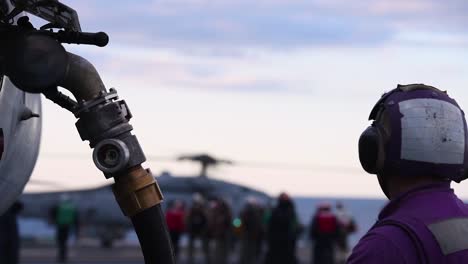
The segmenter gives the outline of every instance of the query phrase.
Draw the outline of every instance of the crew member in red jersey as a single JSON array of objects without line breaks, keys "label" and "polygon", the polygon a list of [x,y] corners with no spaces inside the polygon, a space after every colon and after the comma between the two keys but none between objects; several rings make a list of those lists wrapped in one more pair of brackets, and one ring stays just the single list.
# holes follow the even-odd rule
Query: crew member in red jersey
[{"label": "crew member in red jersey", "polygon": [[184,204],[180,201],[176,200],[173,205],[166,213],[166,220],[171,239],[172,243],[173,243],[174,253],[177,258],[179,249],[179,240],[181,235],[185,229],[185,215]]},{"label": "crew member in red jersey", "polygon": [[334,249],[335,245],[338,235],[339,231],[339,227],[337,217],[332,213],[331,208],[331,204],[327,203],[323,203],[318,205],[317,211],[313,218],[311,222],[309,234],[310,238],[313,242],[313,264],[334,264]]}]

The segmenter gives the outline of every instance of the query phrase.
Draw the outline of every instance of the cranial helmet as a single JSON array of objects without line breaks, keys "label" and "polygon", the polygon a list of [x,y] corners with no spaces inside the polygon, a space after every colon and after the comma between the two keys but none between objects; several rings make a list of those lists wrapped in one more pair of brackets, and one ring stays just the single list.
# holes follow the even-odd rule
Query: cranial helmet
[{"label": "cranial helmet", "polygon": [[444,92],[433,87],[420,84],[413,84],[409,85],[399,85],[396,89],[384,94],[371,111],[369,118],[373,123],[362,134],[359,140],[359,156],[362,167],[370,174],[392,174],[406,177],[417,176],[436,176],[458,182],[468,178],[468,160],[467,153],[468,147],[467,126],[464,114],[456,102]]}]

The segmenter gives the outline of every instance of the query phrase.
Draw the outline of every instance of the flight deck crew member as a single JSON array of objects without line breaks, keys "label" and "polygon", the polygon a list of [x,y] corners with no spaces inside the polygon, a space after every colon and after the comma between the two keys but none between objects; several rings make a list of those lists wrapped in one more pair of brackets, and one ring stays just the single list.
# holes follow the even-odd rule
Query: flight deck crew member
[{"label": "flight deck crew member", "polygon": [[336,202],[336,216],[338,221],[339,229],[337,241],[336,253],[335,256],[337,264],[341,264],[346,262],[346,260],[349,255],[349,248],[348,237],[357,231],[357,226],[355,220],[349,212],[344,206],[342,202]]},{"label": "flight deck crew member", "polygon": [[209,226],[210,230],[210,234],[214,242],[214,249],[212,252],[213,259],[213,263],[220,264],[225,264],[229,263],[229,244],[232,233],[232,215],[231,210],[229,206],[226,201],[222,198],[218,198],[213,201],[212,209],[210,209]]},{"label": "flight deck crew member", "polygon": [[23,208],[23,204],[17,200],[4,214],[0,215],[0,263],[11,264],[15,264],[19,263],[20,239],[17,220],[17,216]]},{"label": "flight deck crew member", "polygon": [[313,264],[335,264],[335,248],[338,236],[339,228],[338,220],[335,214],[332,213],[331,208],[331,203],[325,202],[318,205],[317,212],[313,217],[310,225],[309,234],[310,239],[313,241]]},{"label": "flight deck crew member", "polygon": [[296,247],[297,237],[300,229],[294,204],[290,197],[285,192],[279,195],[277,206],[272,211],[268,221],[267,234],[267,243],[268,247],[264,264],[297,264]]},{"label": "flight deck crew member", "polygon": [[193,196],[193,200],[191,208],[188,210],[186,222],[186,227],[189,239],[188,246],[188,253],[189,263],[195,263],[195,243],[197,239],[201,241],[202,247],[202,251],[205,259],[205,263],[210,264],[209,251],[208,228],[208,217],[204,199],[202,195],[196,192]]},{"label": "flight deck crew member", "polygon": [[174,250],[174,254],[177,259],[179,252],[179,241],[181,236],[184,231],[185,227],[185,210],[183,202],[179,200],[176,200],[170,209],[166,213],[166,220],[169,233]]},{"label": "flight deck crew member", "polygon": [[57,260],[62,263],[67,262],[68,252],[68,240],[72,229],[75,228],[75,233],[77,233],[78,221],[78,213],[76,208],[68,195],[64,194],[60,197],[60,202],[56,207],[52,208],[52,219],[56,227],[56,237],[58,249],[58,253]]},{"label": "flight deck crew member", "polygon": [[247,202],[244,207],[240,214],[242,233],[240,256],[240,264],[251,264],[258,263],[259,257],[261,252],[261,248],[263,239],[263,211],[256,198],[252,196],[247,198]]},{"label": "flight deck crew member", "polygon": [[467,178],[468,150],[467,128],[464,113],[453,99],[438,89],[420,84],[400,85],[395,89],[383,95],[371,112],[369,119],[374,120],[373,124],[364,131],[359,141],[359,155],[362,166],[369,173],[376,174],[381,188],[390,201],[380,213],[377,222],[359,242],[348,259],[348,263],[377,263],[381,264],[406,263],[468,263],[468,207],[454,193],[450,186],[451,181],[459,182]]}]

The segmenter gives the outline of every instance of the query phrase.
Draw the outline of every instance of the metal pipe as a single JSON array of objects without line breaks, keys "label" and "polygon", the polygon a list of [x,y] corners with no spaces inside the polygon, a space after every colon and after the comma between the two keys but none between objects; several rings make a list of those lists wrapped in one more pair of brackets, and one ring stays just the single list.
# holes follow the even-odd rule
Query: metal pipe
[{"label": "metal pipe", "polygon": [[68,58],[68,63],[65,75],[60,81],[58,85],[68,90],[73,94],[77,101],[88,101],[93,99],[97,97],[101,91],[106,91],[105,87],[101,79],[99,74],[93,65],[89,61],[82,57],[73,53],[67,52]]},{"label": "metal pipe", "polygon": [[6,74],[18,88],[27,92],[34,93],[44,93],[52,87],[60,86],[70,91],[78,102],[85,101],[89,101],[97,97],[100,92],[106,92],[105,87],[98,72],[93,65],[89,61],[78,55],[66,51],[62,45],[50,36],[34,31],[26,33],[11,31],[12,36],[8,36],[5,46],[0,52],[4,52],[0,58],[4,57],[6,64]]}]

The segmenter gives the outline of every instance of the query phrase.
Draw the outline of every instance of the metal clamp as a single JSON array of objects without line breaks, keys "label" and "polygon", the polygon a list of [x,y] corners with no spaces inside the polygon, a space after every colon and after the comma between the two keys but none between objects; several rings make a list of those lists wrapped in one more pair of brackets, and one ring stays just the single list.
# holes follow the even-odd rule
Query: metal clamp
[{"label": "metal clamp", "polygon": [[117,91],[113,88],[109,88],[109,92],[101,91],[100,96],[91,101],[83,102],[79,102],[78,108],[77,109],[74,113],[75,116],[78,117],[81,115],[79,114],[85,111],[88,111],[95,106],[104,104],[105,102],[117,100],[118,96]]}]

